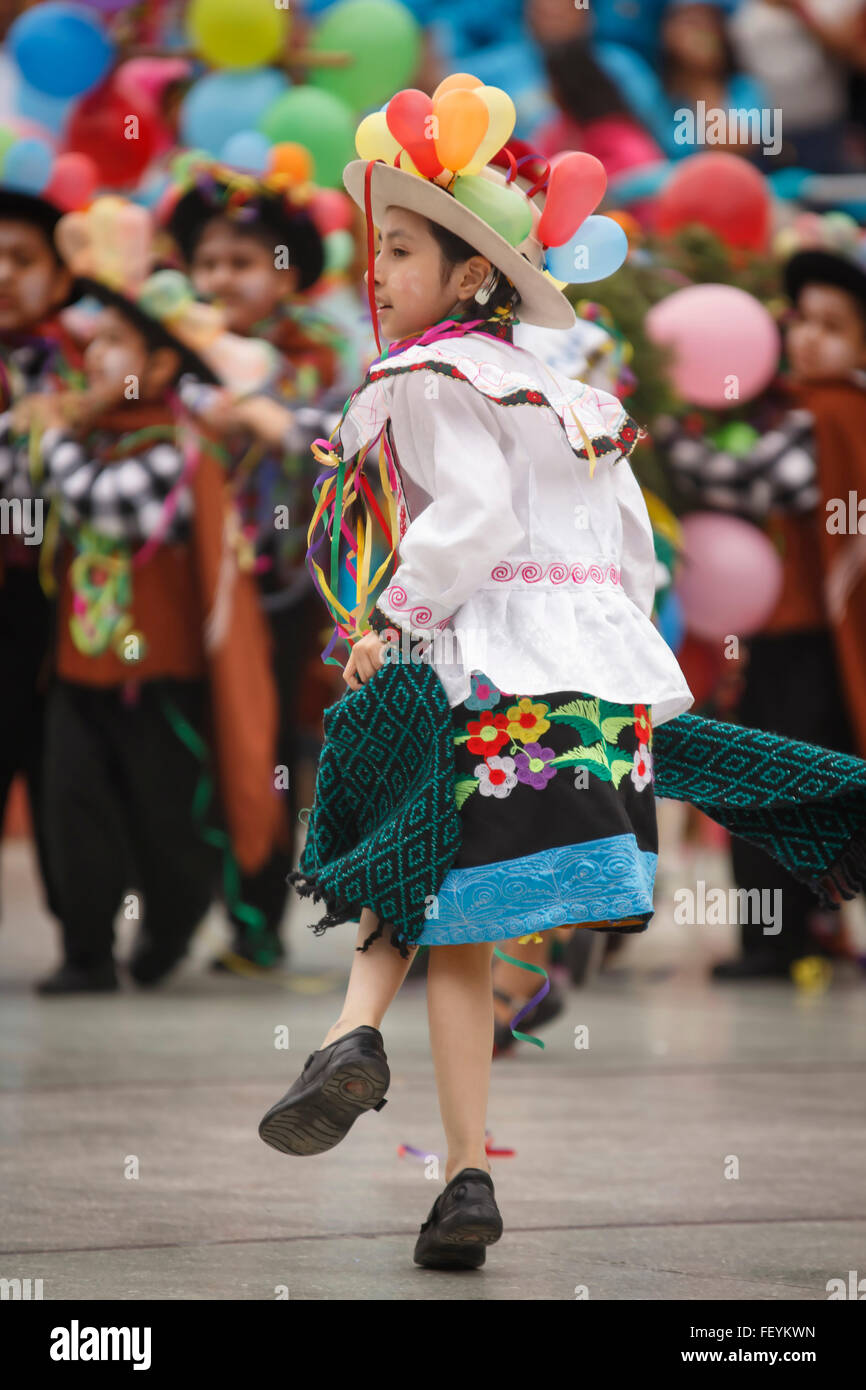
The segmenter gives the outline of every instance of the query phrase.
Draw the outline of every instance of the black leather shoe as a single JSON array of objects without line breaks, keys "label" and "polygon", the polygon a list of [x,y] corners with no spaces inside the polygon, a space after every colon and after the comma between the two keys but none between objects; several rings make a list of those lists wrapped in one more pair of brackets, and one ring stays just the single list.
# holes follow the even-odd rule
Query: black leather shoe
[{"label": "black leather shoe", "polygon": [[38,982],[35,990],[41,995],[54,995],[72,993],[99,992],[110,992],[118,990],[118,982],[113,960],[94,966],[77,966],[67,962],[62,965],[51,975]]},{"label": "black leather shoe", "polygon": [[770,979],[779,979],[792,980],[790,960],[771,951],[749,953],[733,959],[719,962],[712,967],[711,978],[718,982]]},{"label": "black leather shoe", "polygon": [[[531,1033],[559,1015],[565,1007],[565,999],[561,990],[555,985],[551,984],[551,988],[535,1008],[521,1020],[517,1030],[526,1033]],[[510,1022],[504,1022],[494,1019],[494,1054],[508,1051],[517,1041],[513,1035]],[[512,1019],[525,1002],[514,998],[499,990],[494,988],[494,996],[500,1000],[509,1004]]]},{"label": "black leather shoe", "polygon": [[259,1125],[258,1133],[266,1143],[286,1154],[313,1155],[334,1147],[346,1134],[358,1116],[370,1109],[380,1110],[388,1102],[383,1098],[391,1081],[381,1033],[371,1026],[362,1025],[309,1056],[301,1074],[283,1098],[266,1113]]},{"label": "black leather shoe", "polygon": [[486,1171],[474,1168],[465,1168],[455,1175],[436,1199],[426,1222],[421,1226],[414,1253],[414,1262],[426,1268],[477,1268],[485,1263],[487,1245],[499,1240],[503,1231],[503,1223],[495,1200],[493,1180]]}]

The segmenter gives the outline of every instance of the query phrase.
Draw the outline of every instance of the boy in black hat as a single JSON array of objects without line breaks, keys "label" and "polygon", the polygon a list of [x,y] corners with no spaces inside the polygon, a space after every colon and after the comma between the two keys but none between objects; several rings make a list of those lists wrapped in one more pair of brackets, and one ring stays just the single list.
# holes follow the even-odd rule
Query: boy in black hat
[{"label": "boy in black hat", "polygon": [[[330,323],[296,301],[296,296],[314,285],[324,270],[323,242],[308,209],[310,185],[288,189],[279,177],[252,178],[215,162],[186,166],[190,185],[182,191],[167,220],[193,285],[203,299],[219,303],[231,332],[267,339],[280,353],[283,367],[272,390],[239,408],[197,391],[183,399],[222,432],[236,432],[235,479],[244,518],[255,530],[260,594],[273,634],[274,671],[280,695],[280,764],[287,772],[286,798],[294,837],[298,811],[297,778],[299,743],[296,728],[301,679],[321,619],[305,559],[306,539],[313,506],[312,488],[317,472],[309,444],[334,430],[349,386],[338,382],[342,338]],[[294,844],[276,854],[259,874],[242,882],[243,899],[262,910],[268,923],[267,941],[251,938],[243,922],[233,919],[234,945],[214,966],[244,973],[277,965],[285,954],[279,930],[288,894],[287,875],[294,866]]]},{"label": "boy in black hat", "polygon": [[[10,788],[17,773],[26,778],[42,882],[49,907],[57,912],[48,869],[41,802],[41,779],[45,688],[52,608],[41,589],[38,574],[41,533],[41,507],[24,475],[3,485],[4,525],[0,534],[0,831],[3,824]],[[50,391],[75,358],[75,350],[58,324],[57,313],[68,301],[73,280],[55,250],[52,234],[61,212],[45,199],[0,187],[0,410],[6,410],[29,393]]]},{"label": "boy in black hat", "polygon": [[[689,502],[735,513],[764,524],[783,558],[783,587],[776,609],[762,631],[748,639],[748,663],[737,715],[741,723],[866,758],[866,259],[863,241],[858,255],[820,249],[797,252],[787,263],[783,275],[794,313],[785,340],[791,374],[785,411],[748,452],[738,457],[707,444],[667,419],[654,426],[653,435],[664,447]],[[761,924],[741,924],[741,956],[713,967],[715,980],[789,976],[794,961],[807,955],[850,950],[835,918],[819,919],[811,893],[775,861],[747,841],[732,836],[732,865],[738,887],[781,891],[784,923],[778,935],[765,934]]]}]

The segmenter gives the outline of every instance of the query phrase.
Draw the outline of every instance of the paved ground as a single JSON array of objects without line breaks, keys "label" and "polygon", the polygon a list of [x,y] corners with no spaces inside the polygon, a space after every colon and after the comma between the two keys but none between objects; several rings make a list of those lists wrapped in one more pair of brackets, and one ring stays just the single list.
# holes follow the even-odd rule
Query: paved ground
[{"label": "paved ground", "polygon": [[[387,1107],[363,1117],[339,1148],[309,1160],[280,1156],[258,1140],[257,1120],[291,1082],[337,1012],[354,926],[316,937],[304,928],[311,911],[290,914],[291,970],[267,983],[213,977],[204,966],[224,932],[217,915],[203,927],[190,960],[160,993],[41,1001],[30,988],[56,956],[51,923],[36,906],[29,850],[14,843],[3,851],[4,918],[0,935],[0,1119],[4,1175],[0,1213],[0,1277],[42,1279],[44,1298],[273,1299],[282,1288],[291,1299],[573,1299],[583,1285],[593,1300],[825,1299],[827,1279],[866,1273],[866,1195],[863,1178],[866,982],[838,970],[828,991],[807,994],[784,985],[723,987],[706,982],[706,964],[727,952],[732,929],[674,925],[668,905],[677,882],[725,882],[723,858],[671,856],[659,879],[658,914],[646,937],[629,941],[614,970],[571,992],[569,1009],[545,1033],[545,1052],[526,1045],[496,1063],[488,1120],[493,1143],[516,1152],[492,1162],[506,1233],[482,1271],[451,1275],[420,1270],[411,1261],[416,1233],[441,1185],[418,1159],[397,1156],[402,1142],[433,1154],[443,1146],[427,1042],[423,979],[408,981],[383,1026],[393,1078]],[[588,1024],[590,1048],[574,1048],[575,1027]],[[289,1027],[289,1053],[273,1046],[278,1026]]]}]

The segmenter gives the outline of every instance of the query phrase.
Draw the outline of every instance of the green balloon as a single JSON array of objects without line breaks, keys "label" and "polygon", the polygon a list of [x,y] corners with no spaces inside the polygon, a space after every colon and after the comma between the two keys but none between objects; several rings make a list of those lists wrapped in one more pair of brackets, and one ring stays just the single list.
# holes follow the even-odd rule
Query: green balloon
[{"label": "green balloon", "polygon": [[379,106],[395,92],[409,85],[418,65],[421,47],[421,29],[411,12],[397,0],[343,0],[330,8],[316,29],[309,46],[314,51],[350,52],[353,60],[345,66],[310,69],[309,84],[338,96],[356,111]]},{"label": "green balloon", "polygon": [[532,216],[527,200],[518,189],[498,184],[479,174],[457,175],[452,189],[455,199],[481,218],[513,246],[518,246],[532,230]]},{"label": "green balloon", "polygon": [[759,436],[757,431],[744,421],[734,421],[725,425],[714,434],[712,441],[716,447],[735,456],[741,456],[749,453],[754,446]]},{"label": "green balloon", "polygon": [[20,137],[17,134],[5,127],[0,127],[0,172],[2,170],[8,150],[16,143]]},{"label": "green balloon", "polygon": [[282,94],[259,121],[259,129],[273,143],[296,142],[306,147],[314,158],[314,180],[321,187],[342,187],[342,170],[355,156],[354,137],[356,122],[353,113],[345,103],[331,93],[306,86],[297,86]]}]

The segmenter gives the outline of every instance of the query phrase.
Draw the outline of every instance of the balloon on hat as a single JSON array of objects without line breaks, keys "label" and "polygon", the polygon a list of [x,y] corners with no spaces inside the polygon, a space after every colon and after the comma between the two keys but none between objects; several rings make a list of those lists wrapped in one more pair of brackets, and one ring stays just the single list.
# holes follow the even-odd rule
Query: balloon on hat
[{"label": "balloon on hat", "polygon": [[207,73],[192,86],[185,96],[180,109],[180,134],[184,145],[205,149],[216,156],[230,137],[242,131],[256,129],[262,116],[290,87],[284,73],[268,68],[255,68],[241,71],[220,70]]},{"label": "balloon on hat", "polygon": [[400,143],[391,132],[388,126],[386,114],[387,105],[383,110],[370,114],[360,122],[355,135],[355,148],[360,158],[367,160],[375,160],[382,159],[389,163],[393,163],[401,148]]},{"label": "balloon on hat", "polygon": [[395,94],[388,104],[385,116],[388,129],[400,148],[405,149],[421,175],[431,179],[443,172],[444,166],[439,156],[436,141],[430,137],[436,128],[433,122],[434,111],[433,98],[417,89],[406,89]]},{"label": "balloon on hat", "polygon": [[434,142],[438,159],[442,167],[454,171],[466,171],[488,131],[490,115],[487,105],[477,92],[464,89],[453,89],[443,94],[433,105],[436,135]]},{"label": "balloon on hat", "polygon": [[646,333],[653,342],[671,348],[674,354],[669,373],[674,387],[685,401],[708,408],[727,408],[755,397],[770,383],[778,366],[781,344],[778,328],[768,310],[752,296],[737,287],[721,284],[699,284],[679,289],[653,306],[645,317]]},{"label": "balloon on hat", "polygon": [[731,635],[746,637],[760,630],[772,615],[781,593],[783,572],[779,554],[765,533],[747,521],[719,513],[697,512],[682,519],[684,557],[674,585],[688,630],[704,639],[720,641]]},{"label": "balloon on hat", "polygon": [[349,64],[337,67],[312,67],[308,79],[310,85],[333,94],[358,111],[374,106],[395,89],[410,80],[418,65],[421,49],[421,28],[411,11],[397,0],[341,0],[329,8],[310,39],[309,48],[314,52],[347,52],[352,56]]},{"label": "balloon on hat", "polygon": [[26,82],[38,91],[57,97],[77,96],[92,88],[103,78],[113,61],[114,47],[93,15],[78,5],[50,1],[21,13],[11,25],[7,39],[11,53]]},{"label": "balloon on hat", "polygon": [[284,47],[288,29],[288,11],[276,5],[273,0],[244,0],[242,5],[235,0],[192,0],[186,14],[186,25],[190,43],[198,55],[217,68],[247,68],[269,63],[278,59]]},{"label": "balloon on hat", "polygon": [[602,215],[590,215],[582,224],[571,238],[564,245],[549,247],[546,253],[546,265],[551,275],[565,283],[588,283],[604,279],[619,269],[626,260],[629,247],[628,238],[622,226],[612,218]]},{"label": "balloon on hat", "polygon": [[342,187],[342,169],[351,159],[354,145],[355,121],[350,108],[333,94],[307,85],[293,88],[282,95],[260,118],[257,128],[274,144],[288,142],[304,144],[314,160],[318,185],[326,187]]},{"label": "balloon on hat", "polygon": [[595,157],[583,152],[569,151],[552,161],[546,192],[546,198],[537,233],[539,239],[546,247],[559,247],[569,241],[602,200],[607,184],[607,177],[603,164]]},{"label": "balloon on hat", "polygon": [[520,190],[506,184],[499,184],[481,175],[461,174],[454,179],[453,192],[454,199],[480,217],[512,246],[516,247],[522,243],[532,230],[532,214],[530,204]]}]

